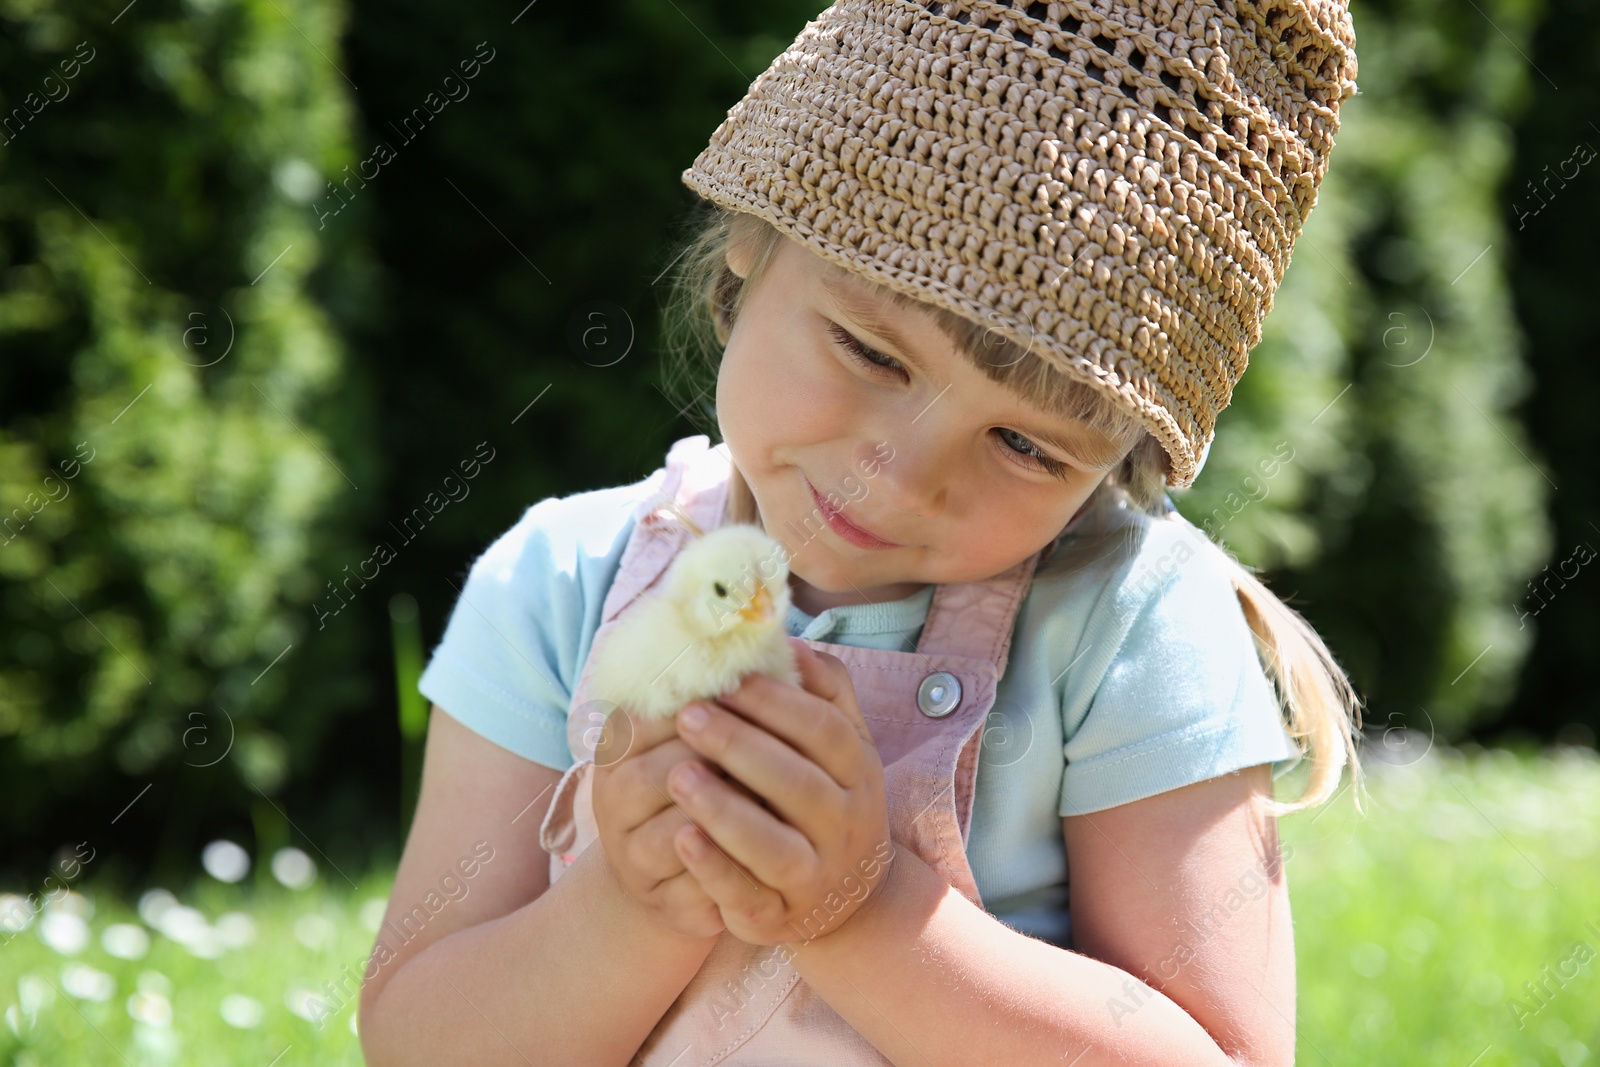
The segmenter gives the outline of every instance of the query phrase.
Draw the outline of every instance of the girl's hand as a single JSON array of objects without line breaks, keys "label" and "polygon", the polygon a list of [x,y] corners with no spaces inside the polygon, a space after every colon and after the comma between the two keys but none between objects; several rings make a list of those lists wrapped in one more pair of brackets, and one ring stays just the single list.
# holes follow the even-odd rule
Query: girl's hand
[{"label": "girl's hand", "polygon": [[682,710],[673,721],[690,748],[725,768],[729,781],[703,774],[691,781],[690,764],[668,775],[669,789],[696,825],[672,836],[684,864],[715,902],[727,930],[749,944],[770,945],[806,941],[833,934],[858,913],[882,879],[893,856],[882,763],[858,704],[849,674],[840,660],[791,637],[804,689],[753,673],[716,703],[696,702],[710,712],[703,728],[690,727]]},{"label": "girl's hand", "polygon": [[621,886],[648,912],[666,927],[691,937],[713,937],[725,929],[717,906],[677,856],[673,835],[691,821],[666,790],[667,773],[680,762],[690,762],[714,775],[718,773],[677,738],[673,719],[639,719],[620,708],[608,715],[595,756],[592,786],[593,811],[602,847]]}]

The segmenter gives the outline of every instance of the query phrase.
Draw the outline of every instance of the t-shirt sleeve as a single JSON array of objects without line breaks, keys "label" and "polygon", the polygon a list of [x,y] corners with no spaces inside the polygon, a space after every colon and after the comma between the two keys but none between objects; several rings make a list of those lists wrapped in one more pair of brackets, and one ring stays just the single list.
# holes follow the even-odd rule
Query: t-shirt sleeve
[{"label": "t-shirt sleeve", "polygon": [[1263,763],[1272,763],[1274,780],[1290,770],[1301,758],[1256,651],[1252,635],[1227,574],[1228,558],[1193,527],[1186,524],[1182,528],[1166,527],[1143,548],[1126,588],[1151,590],[1122,600],[1132,623],[1113,624],[1086,633],[1086,641],[1122,638],[1076,730],[1069,732],[1064,747],[1066,764],[1059,815],[1092,813]]},{"label": "t-shirt sleeve", "polygon": [[421,694],[479,735],[529,760],[562,771],[573,763],[566,739],[566,711],[632,523],[631,503],[638,487],[621,487],[544,500],[534,505],[474,561],[443,634],[419,680]]}]

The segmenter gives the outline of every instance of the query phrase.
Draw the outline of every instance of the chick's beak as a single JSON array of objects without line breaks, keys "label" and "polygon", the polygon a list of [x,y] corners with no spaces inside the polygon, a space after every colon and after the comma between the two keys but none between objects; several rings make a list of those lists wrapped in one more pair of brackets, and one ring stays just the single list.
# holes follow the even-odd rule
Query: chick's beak
[{"label": "chick's beak", "polygon": [[765,585],[758,585],[751,599],[749,605],[739,610],[737,614],[746,621],[760,623],[768,621],[773,617],[774,611],[773,601]]}]

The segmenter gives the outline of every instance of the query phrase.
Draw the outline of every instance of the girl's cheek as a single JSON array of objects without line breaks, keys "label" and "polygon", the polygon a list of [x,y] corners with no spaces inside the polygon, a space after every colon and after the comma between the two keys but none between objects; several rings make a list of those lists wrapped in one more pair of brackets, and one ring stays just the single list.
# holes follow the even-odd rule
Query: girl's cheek
[{"label": "girl's cheek", "polygon": [[810,373],[794,383],[794,396],[804,398],[805,411],[796,414],[804,414],[809,421],[838,428],[842,432],[859,433],[863,417],[870,405],[866,404],[866,391],[843,370],[824,366],[814,369]]},{"label": "girl's cheek", "polygon": [[771,398],[772,408],[768,416],[781,422],[824,415],[833,407],[850,400],[836,368],[828,366],[828,353],[817,350],[813,342],[801,331],[788,336],[773,337],[766,349],[769,356],[762,373],[761,390]]},{"label": "girl's cheek", "polygon": [[717,378],[716,404],[723,433],[730,442],[758,448],[762,442],[775,442],[786,436],[796,417],[812,404],[798,402],[796,394],[806,390],[782,338],[754,331],[737,336],[725,352]]}]

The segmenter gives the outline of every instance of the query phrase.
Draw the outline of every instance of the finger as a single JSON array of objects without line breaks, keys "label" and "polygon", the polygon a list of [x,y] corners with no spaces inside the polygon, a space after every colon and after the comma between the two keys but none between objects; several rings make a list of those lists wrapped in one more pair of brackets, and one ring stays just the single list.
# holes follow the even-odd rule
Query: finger
[{"label": "finger", "polygon": [[790,638],[790,643],[795,655],[796,665],[801,677],[801,687],[826,701],[835,702],[850,685],[848,671],[837,657],[814,648],[802,638]]},{"label": "finger", "polygon": [[[647,784],[657,804],[656,811],[628,833],[629,860],[634,868],[656,880],[664,880],[682,872],[684,868],[674,848],[672,838],[683,826],[692,824],[692,820],[684,808],[666,791],[664,772],[661,781]],[[723,777],[721,782],[758,806],[763,806],[762,800],[733,778]],[[694,760],[713,774],[720,770],[697,759],[679,743],[677,761]]]},{"label": "finger", "polygon": [[813,648],[802,639],[792,639],[792,644],[797,645],[796,661],[803,688],[829,703],[845,715],[861,738],[869,745],[874,744],[871,732],[856,700],[853,681],[845,664],[833,655]]},{"label": "finger", "polygon": [[593,726],[584,732],[586,742],[594,744],[594,759],[597,767],[615,766],[656,746],[675,735],[670,719],[639,718],[625,708],[607,706],[607,714],[601,714],[591,708],[587,714]]},{"label": "finger", "polygon": [[704,889],[696,876],[675,856],[679,873],[651,891],[663,910],[680,919],[679,931],[698,936],[712,936],[726,930],[718,904]]},{"label": "finger", "polygon": [[[672,768],[682,763],[689,763],[724,788],[731,790],[751,805],[765,812],[771,811],[764,799],[730,776],[720,767],[697,756],[680,740],[672,745],[672,761],[658,775],[654,774],[640,787],[650,794],[641,801],[652,812],[627,832],[638,833],[650,819],[659,818],[666,814],[674,816],[669,829],[674,832],[685,823],[695,821],[677,796],[668,790],[668,775]],[[672,852],[669,832],[663,850]]]},{"label": "finger", "polygon": [[623,802],[632,810],[636,810],[643,816],[655,813],[670,801],[666,786],[667,775],[673,767],[687,759],[695,760],[712,770],[716,770],[709,761],[685,742],[681,737],[674,735],[670,739],[630,759],[614,770],[622,784]]},{"label": "finger", "polygon": [[696,828],[681,831],[674,839],[678,854],[703,891],[712,899],[723,913],[754,913],[766,907],[782,906],[782,898],[777,892],[761,883],[700,829]]},{"label": "finger", "polygon": [[836,818],[844,799],[842,788],[824,769],[760,726],[737,713],[713,704],[704,706],[709,718],[705,726],[691,730],[680,716],[680,732],[690,748],[726,770],[731,779],[769,802],[772,810],[812,841],[824,836],[826,823]]},{"label": "finger", "polygon": [[650,818],[624,839],[628,850],[627,860],[632,869],[658,885],[684,872],[685,868],[672,841],[677,833],[693,823],[685,811],[674,802]]},{"label": "finger", "polygon": [[684,774],[694,766],[687,763],[669,775],[669,785],[677,801],[697,827],[733,862],[749,872],[754,880],[776,888],[790,884],[805,872],[817,854],[804,834],[746,798],[714,776]]},{"label": "finger", "polygon": [[[718,703],[739,713],[788,745],[823,770],[843,788],[853,788],[863,777],[862,756],[863,738],[870,747],[870,735],[855,725],[852,716],[833,703],[805,690],[759,674],[750,674],[744,678],[739,687],[718,698]],[[853,703],[853,694],[837,697],[847,704]]]}]

